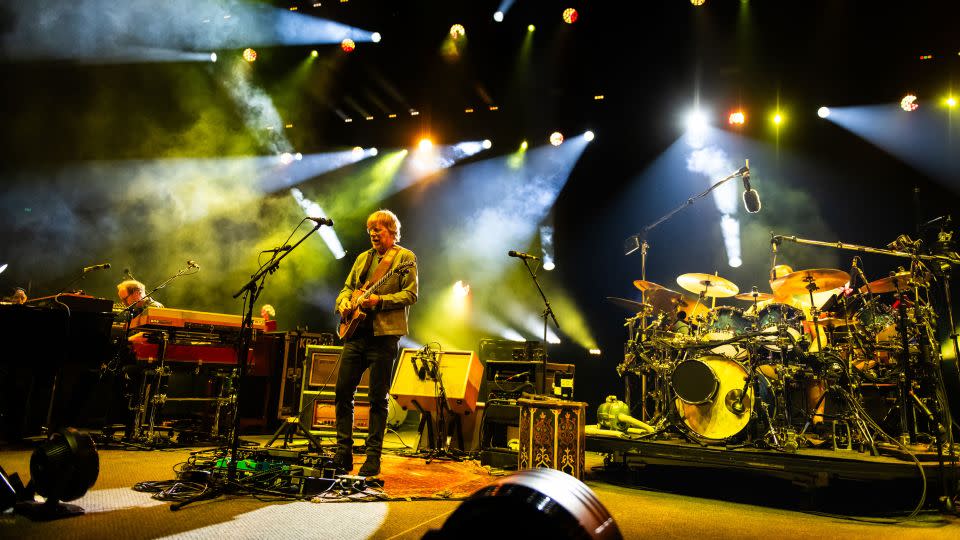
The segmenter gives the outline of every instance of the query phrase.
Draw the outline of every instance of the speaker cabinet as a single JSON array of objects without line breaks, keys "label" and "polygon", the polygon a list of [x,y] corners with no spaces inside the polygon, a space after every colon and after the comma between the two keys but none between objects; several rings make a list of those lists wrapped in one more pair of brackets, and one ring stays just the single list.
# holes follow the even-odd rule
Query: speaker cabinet
[{"label": "speaker cabinet", "polygon": [[280,371],[276,374],[277,380],[276,385],[279,389],[276,411],[275,412],[278,419],[296,415],[301,407],[302,388],[307,359],[307,347],[313,345],[332,342],[332,335],[327,334],[289,331],[272,333],[267,334],[276,338],[276,349],[273,361],[275,366],[280,366]]},{"label": "speaker cabinet", "polygon": [[448,408],[455,413],[472,413],[476,408],[483,371],[483,367],[474,351],[424,351],[420,349],[406,348],[401,350],[390,393],[403,409],[415,409],[414,400],[424,411],[436,412],[437,408],[438,381],[442,382]]},{"label": "speaker cabinet", "polygon": [[[334,392],[336,385],[339,367],[339,362],[343,347],[338,346],[312,345],[307,347],[304,388],[305,390]],[[358,387],[358,393],[369,393],[369,370],[365,370]]]}]

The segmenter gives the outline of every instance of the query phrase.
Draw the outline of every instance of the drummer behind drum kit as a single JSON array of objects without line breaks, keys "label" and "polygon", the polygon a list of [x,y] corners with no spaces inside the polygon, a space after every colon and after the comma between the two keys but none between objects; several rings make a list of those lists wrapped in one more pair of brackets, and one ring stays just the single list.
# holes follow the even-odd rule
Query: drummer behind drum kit
[{"label": "drummer behind drum kit", "polygon": [[[643,302],[611,297],[610,301],[637,313],[625,323],[630,335],[619,373],[636,375],[643,398],[631,404],[635,415],[654,427],[653,437],[676,433],[698,444],[764,447],[793,452],[805,446],[857,449],[877,455],[881,435],[892,433],[896,444],[931,442],[942,433],[942,404],[934,396],[932,362],[924,362],[920,353],[938,347],[930,325],[935,314],[929,304],[930,275],[923,272],[902,272],[866,284],[858,290],[849,289],[851,273],[833,269],[809,269],[771,276],[771,293],[757,291],[742,293],[733,282],[717,275],[694,273],[680,275],[675,281],[691,296],[642,279],[633,283],[643,293]],[[719,297],[749,302],[748,309],[715,304]]]}]

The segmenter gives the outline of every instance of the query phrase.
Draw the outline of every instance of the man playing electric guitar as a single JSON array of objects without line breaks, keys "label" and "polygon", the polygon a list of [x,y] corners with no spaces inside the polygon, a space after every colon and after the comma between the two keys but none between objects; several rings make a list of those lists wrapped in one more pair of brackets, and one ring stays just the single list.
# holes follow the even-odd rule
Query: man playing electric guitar
[{"label": "man playing electric guitar", "polygon": [[[335,394],[337,449],[333,464],[336,468],[349,472],[353,469],[353,443],[354,397],[364,371],[369,368],[369,395],[370,405],[368,435],[366,439],[366,459],[359,472],[359,476],[376,476],[380,470],[380,460],[388,413],[388,394],[400,338],[408,332],[409,307],[417,301],[418,283],[415,253],[396,244],[400,238],[400,223],[396,215],[388,210],[378,210],[367,218],[367,228],[372,248],[359,254],[336,301],[336,309],[341,317],[341,333],[345,340],[338,372]],[[367,315],[359,317],[355,316],[357,308]],[[402,271],[394,272],[400,266],[407,266]],[[376,290],[371,287],[380,282]]]}]

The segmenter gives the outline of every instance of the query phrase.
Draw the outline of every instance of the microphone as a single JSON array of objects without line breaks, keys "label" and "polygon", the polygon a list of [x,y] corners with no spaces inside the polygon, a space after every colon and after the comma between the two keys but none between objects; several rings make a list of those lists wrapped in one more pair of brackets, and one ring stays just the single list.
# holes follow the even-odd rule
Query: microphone
[{"label": "microphone", "polygon": [[508,256],[528,260],[540,261],[540,258],[526,253],[520,252],[513,250],[508,251]]},{"label": "microphone", "polygon": [[334,223],[332,219],[321,217],[311,217],[307,216],[306,219],[313,221],[319,226],[326,225],[333,228]]},{"label": "microphone", "polygon": [[750,175],[749,164],[740,170],[746,169],[741,175],[744,187],[744,191],[742,196],[745,207],[748,213],[755,213],[759,212],[761,208],[761,204],[758,192],[751,187],[750,180]]},{"label": "microphone", "polygon": [[134,276],[130,273],[130,269],[128,268],[123,268],[123,273],[126,278],[130,280],[135,280]]},{"label": "microphone", "polygon": [[201,268],[200,267],[196,262],[192,260],[188,260],[187,263],[188,268],[194,268],[199,270]]},{"label": "microphone", "polygon": [[285,245],[277,248],[269,249],[261,251],[261,253],[274,253],[288,251],[292,249],[292,248],[293,247],[288,244]]},{"label": "microphone", "polygon": [[86,267],[83,268],[81,273],[85,274],[86,273],[97,270],[109,269],[111,267],[110,263],[105,263]]}]

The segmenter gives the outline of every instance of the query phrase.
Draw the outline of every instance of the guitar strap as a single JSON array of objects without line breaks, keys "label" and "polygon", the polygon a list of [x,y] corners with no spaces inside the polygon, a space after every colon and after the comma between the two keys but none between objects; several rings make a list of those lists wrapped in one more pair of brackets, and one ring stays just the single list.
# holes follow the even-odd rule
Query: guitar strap
[{"label": "guitar strap", "polygon": [[[363,288],[365,291],[371,286],[382,278],[386,274],[390,267],[395,256],[399,251],[398,247],[394,246],[386,253],[374,271],[373,275],[364,283]],[[367,269],[369,265],[373,258],[372,255],[368,261]]]}]

